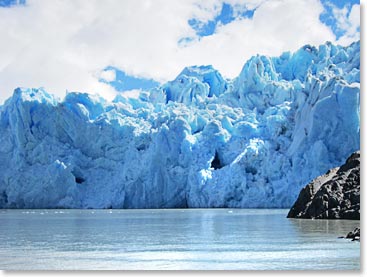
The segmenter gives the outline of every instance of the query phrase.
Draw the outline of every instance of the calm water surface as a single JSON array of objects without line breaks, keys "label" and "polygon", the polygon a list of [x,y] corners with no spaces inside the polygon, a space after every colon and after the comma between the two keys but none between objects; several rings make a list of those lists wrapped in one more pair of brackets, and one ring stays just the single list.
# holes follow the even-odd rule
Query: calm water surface
[{"label": "calm water surface", "polygon": [[287,210],[239,209],[178,209],[176,210],[0,210],[0,270],[56,269],[189,269],[193,270],[206,269],[286,270],[307,269],[360,269],[360,243],[338,238],[359,226],[359,221],[341,221],[286,219]]}]

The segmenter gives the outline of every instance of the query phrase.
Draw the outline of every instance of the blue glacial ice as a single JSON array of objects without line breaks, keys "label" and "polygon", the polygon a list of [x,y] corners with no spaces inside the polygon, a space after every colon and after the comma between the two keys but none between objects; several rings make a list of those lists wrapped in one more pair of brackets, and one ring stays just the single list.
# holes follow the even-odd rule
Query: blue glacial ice
[{"label": "blue glacial ice", "polygon": [[349,155],[360,147],[360,42],[356,42],[346,48],[329,43],[316,47],[306,45],[294,53],[284,53],[280,57],[254,56],[244,66],[239,76],[232,80],[227,80],[211,66],[197,66],[185,68],[176,79],[150,91],[142,91],[137,99],[118,96],[112,102],[84,93],[68,93],[62,101],[41,89],[18,88],[0,109],[0,208],[154,208],[193,207],[288,207],[293,204],[301,188],[313,178],[344,162]]}]

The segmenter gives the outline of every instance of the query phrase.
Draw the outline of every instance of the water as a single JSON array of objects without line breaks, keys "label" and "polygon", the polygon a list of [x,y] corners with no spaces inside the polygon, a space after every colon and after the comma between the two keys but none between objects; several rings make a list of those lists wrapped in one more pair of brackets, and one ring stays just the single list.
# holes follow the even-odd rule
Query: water
[{"label": "water", "polygon": [[193,270],[206,269],[286,270],[309,269],[360,269],[360,243],[338,238],[359,226],[359,221],[286,219],[287,210],[231,209],[181,209],[179,210],[0,210],[0,270],[77,269],[180,269]]}]

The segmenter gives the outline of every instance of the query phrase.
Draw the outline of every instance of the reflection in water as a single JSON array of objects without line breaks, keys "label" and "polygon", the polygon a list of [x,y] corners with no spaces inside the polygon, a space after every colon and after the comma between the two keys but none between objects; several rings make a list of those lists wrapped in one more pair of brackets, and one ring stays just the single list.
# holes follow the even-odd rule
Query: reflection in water
[{"label": "reflection in water", "polygon": [[305,236],[315,234],[329,234],[330,237],[337,236],[337,237],[341,236],[345,236],[348,232],[353,230],[355,227],[359,227],[359,221],[347,220],[323,220],[301,219],[289,219],[289,221],[301,236]]},{"label": "reflection in water", "polygon": [[0,269],[251,269],[360,269],[360,244],[336,238],[358,227],[360,221],[286,219],[287,210],[235,209],[179,209],[175,210],[0,210]]}]

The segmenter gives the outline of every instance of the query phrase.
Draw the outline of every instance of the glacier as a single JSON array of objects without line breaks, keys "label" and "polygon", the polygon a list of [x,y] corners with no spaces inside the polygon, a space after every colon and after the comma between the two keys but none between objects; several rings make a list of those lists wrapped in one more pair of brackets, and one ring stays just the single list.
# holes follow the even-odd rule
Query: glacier
[{"label": "glacier", "polygon": [[123,93],[110,102],[100,97],[85,93],[69,92],[62,101],[43,89],[17,88],[12,96],[0,108],[0,208],[179,208],[220,207],[243,208],[289,208],[296,199],[301,188],[314,178],[343,163],[350,154],[360,148],[360,41],[346,47],[338,46],[328,42],[318,47],[307,45],[293,53],[287,52],[278,57],[254,56],[246,62],[238,77],[227,80],[211,66],[193,66],[185,68],[174,80],[147,91],[141,91],[138,98],[125,97]]}]

